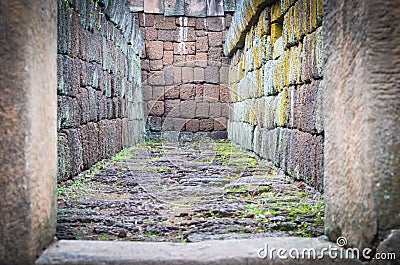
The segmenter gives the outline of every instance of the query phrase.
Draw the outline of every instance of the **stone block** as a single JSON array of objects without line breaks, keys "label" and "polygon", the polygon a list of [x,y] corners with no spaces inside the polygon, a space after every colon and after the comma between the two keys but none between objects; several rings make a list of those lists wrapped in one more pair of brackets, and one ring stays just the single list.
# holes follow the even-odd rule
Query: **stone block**
[{"label": "stone block", "polygon": [[153,73],[152,71],[148,77],[147,82],[150,85],[157,86],[161,86],[165,85],[165,82],[164,71],[154,71]]},{"label": "stone block", "polygon": [[150,116],[149,118],[148,116],[148,124],[150,131],[161,131],[162,124],[162,120],[161,117]]},{"label": "stone block", "polygon": [[187,118],[191,119],[196,117],[196,101],[192,100],[186,100],[186,101],[181,103],[180,107],[181,117],[183,118]]},{"label": "stone block", "polygon": [[210,138],[210,132],[198,132],[193,134],[193,141],[202,141],[209,140]]},{"label": "stone block", "polygon": [[195,55],[186,55],[185,58],[185,65],[190,67],[194,67],[195,65]]},{"label": "stone block", "polygon": [[196,53],[195,62],[195,66],[200,67],[206,67],[207,65],[208,54],[207,53],[197,52]]},{"label": "stone block", "polygon": [[179,87],[175,86],[170,86],[165,88],[165,99],[178,99],[179,97],[180,92]]},{"label": "stone block", "polygon": [[181,131],[179,135],[179,141],[184,142],[189,142],[193,141],[193,139],[194,133],[185,131]]},{"label": "stone block", "polygon": [[166,67],[165,67],[163,71],[164,73],[165,85],[173,85],[174,83],[174,68],[172,66],[168,66]]},{"label": "stone block", "polygon": [[158,36],[158,33],[156,29],[151,27],[147,27],[146,29],[145,27],[145,39],[148,41],[156,41]]},{"label": "stone block", "polygon": [[207,0],[207,16],[223,16],[224,14],[224,0]]},{"label": "stone block", "polygon": [[[194,30],[190,27],[184,26],[179,26],[179,27],[175,29],[174,33],[173,33],[175,41],[180,42],[178,43],[187,42],[195,42],[196,40],[196,32],[198,32]],[[186,25],[187,22],[187,18],[184,20]]]},{"label": "stone block", "polygon": [[161,29],[157,31],[157,37],[159,41],[167,41],[172,42],[176,40],[175,31],[173,30],[161,30]]},{"label": "stone block", "polygon": [[203,93],[204,84],[195,84],[194,88],[195,90],[195,97],[197,101],[202,101]]},{"label": "stone block", "polygon": [[151,101],[148,103],[149,115],[154,116],[159,116],[159,117],[163,116],[164,112],[164,102],[162,101]]},{"label": "stone block", "polygon": [[224,0],[224,11],[227,12],[234,12],[236,7],[236,1],[234,0]]},{"label": "stone block", "polygon": [[74,98],[63,96],[58,96],[57,99],[58,99],[57,110],[57,130],[61,129],[72,128],[80,125],[80,109],[77,100]]},{"label": "stone block", "polygon": [[167,115],[176,108],[179,108],[180,102],[180,100],[178,99],[168,99],[166,100],[165,101],[165,114]]},{"label": "stone block", "polygon": [[156,14],[163,14],[164,12],[164,1],[162,0],[147,0],[145,1],[144,2],[144,11],[145,13]]},{"label": "stone block", "polygon": [[206,22],[207,30],[210,31],[221,31],[225,30],[224,18],[220,17],[207,17]]},{"label": "stone block", "polygon": [[219,118],[214,119],[214,130],[221,131],[226,131],[227,125],[227,118],[223,117],[219,117]]},{"label": "stone block", "polygon": [[173,51],[173,44],[174,43],[170,42],[166,41],[168,42],[164,42],[164,52],[167,51]]},{"label": "stone block", "polygon": [[195,55],[196,51],[196,43],[194,42],[180,42],[178,43],[174,43],[174,54],[179,55]]},{"label": "stone block", "polygon": [[207,8],[206,1],[190,0],[185,0],[185,16],[192,17],[206,17],[207,13]]},{"label": "stone block", "polygon": [[226,103],[223,103],[221,106],[221,116],[224,117],[228,118],[229,117],[230,105]]},{"label": "stone block", "polygon": [[154,26],[156,29],[169,30],[174,30],[176,27],[175,22],[175,18],[173,17],[166,17],[163,15],[155,15],[154,20]]},{"label": "stone block", "polygon": [[141,66],[142,70],[144,70],[149,71],[150,69],[150,61],[148,60],[141,60]]},{"label": "stone block", "polygon": [[201,118],[207,118],[209,117],[209,113],[210,103],[206,102],[197,102],[196,105],[196,109],[195,113],[196,117]]},{"label": "stone block", "polygon": [[284,127],[287,123],[290,116],[289,99],[288,88],[284,88],[282,92],[278,94],[277,98],[275,116],[275,123],[277,126]]},{"label": "stone block", "polygon": [[152,86],[152,96],[153,100],[164,100],[164,86]]},{"label": "stone block", "polygon": [[144,0],[129,0],[129,8],[131,12],[139,12],[144,11]]},{"label": "stone block", "polygon": [[163,42],[161,41],[147,41],[146,44],[146,51],[147,55],[150,60],[155,60],[162,59],[163,57]]},{"label": "stone block", "polygon": [[211,47],[222,47],[223,43],[223,36],[222,32],[208,32],[208,45]]},{"label": "stone block", "polygon": [[84,125],[80,128],[82,140],[82,152],[83,164],[83,168],[86,169],[90,168],[96,162],[97,162],[99,156],[98,139],[98,127],[96,123],[91,122],[85,125]]},{"label": "stone block", "polygon": [[186,131],[194,132],[198,132],[200,127],[200,121],[197,119],[191,119],[187,121],[185,125],[186,129]]},{"label": "stone block", "polygon": [[80,67],[81,69],[80,63],[76,62],[68,56],[58,55],[57,58],[57,93],[60,95],[75,96],[80,85]]},{"label": "stone block", "polygon": [[206,29],[207,21],[206,23],[206,18],[196,18],[196,22],[195,27],[196,30],[204,30]]},{"label": "stone block", "polygon": [[183,100],[185,100],[194,99],[194,98],[196,94],[195,88],[193,84],[184,84],[180,86],[179,87],[180,99]]},{"label": "stone block", "polygon": [[214,103],[210,104],[209,113],[209,117],[214,118],[214,119],[217,118],[221,117],[222,105],[222,103],[218,102],[212,102]]},{"label": "stone block", "polygon": [[208,50],[208,65],[217,65],[217,66],[221,65],[221,60],[223,55],[222,51],[223,52],[221,47],[210,47]]},{"label": "stone block", "polygon": [[167,66],[172,66],[174,57],[173,56],[173,51],[170,51],[164,50],[163,60],[163,64],[164,66],[169,65]]},{"label": "stone block", "polygon": [[190,83],[194,81],[193,79],[194,77],[194,69],[191,67],[182,67],[182,83]]},{"label": "stone block", "polygon": [[227,66],[222,66],[220,69],[220,84],[223,85],[228,86],[229,82],[229,67]]},{"label": "stone block", "polygon": [[179,84],[178,85],[182,83],[182,67],[173,66],[174,82],[175,85]]},{"label": "stone block", "polygon": [[205,68],[205,81],[208,83],[219,84],[220,80],[220,74],[219,67],[215,66],[209,66]]},{"label": "stone block", "polygon": [[196,40],[196,52],[207,52],[208,50],[208,36],[204,36],[202,37],[197,37]]},{"label": "stone block", "polygon": [[280,23],[272,23],[271,26],[271,40],[272,46],[282,35],[282,24]]},{"label": "stone block", "polygon": [[227,103],[230,102],[229,87],[226,85],[221,85],[219,89],[220,92],[219,99],[222,103],[223,102]]},{"label": "stone block", "polygon": [[150,60],[149,62],[150,66],[150,70],[154,71],[158,71],[163,69],[163,60]]},{"label": "stone block", "polygon": [[214,130],[214,120],[210,118],[206,118],[208,119],[201,119],[200,122],[199,131],[206,132],[210,132]]},{"label": "stone block", "polygon": [[184,0],[165,0],[164,3],[164,9],[165,7],[164,15],[167,16],[184,16],[185,12],[184,11]]},{"label": "stone block", "polygon": [[215,102],[219,100],[220,88],[220,86],[218,85],[205,84],[203,88],[203,100],[213,102]]},{"label": "stone block", "polygon": [[185,55],[175,55],[174,53],[174,65],[177,66],[184,66],[185,64]]},{"label": "stone block", "polygon": [[204,68],[196,67],[194,69],[194,76],[193,81],[196,82],[204,82],[205,78],[204,77]]}]

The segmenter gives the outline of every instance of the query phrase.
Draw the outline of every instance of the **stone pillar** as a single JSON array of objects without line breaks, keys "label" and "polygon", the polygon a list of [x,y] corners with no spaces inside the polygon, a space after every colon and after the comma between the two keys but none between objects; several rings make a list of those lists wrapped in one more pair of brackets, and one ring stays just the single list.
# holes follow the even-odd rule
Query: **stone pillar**
[{"label": "stone pillar", "polygon": [[56,183],[57,161],[56,145],[57,141],[56,130],[57,91],[56,84],[56,66],[57,2],[53,0],[34,1],[26,0],[17,0],[13,1],[0,1],[0,63],[1,67],[0,76],[0,173],[0,264],[4,265],[23,264],[32,264],[41,250],[51,242],[55,234],[56,220]]},{"label": "stone pillar", "polygon": [[[325,70],[324,74],[325,82],[324,108],[325,116],[325,164],[326,232],[332,241],[341,236],[347,237],[348,246],[361,248],[368,247],[382,249],[379,244],[386,239],[385,246],[395,245],[395,240],[399,240],[400,218],[400,48],[400,7],[396,1],[369,0],[365,1],[325,0],[324,32]],[[387,240],[394,242],[388,244]]]}]

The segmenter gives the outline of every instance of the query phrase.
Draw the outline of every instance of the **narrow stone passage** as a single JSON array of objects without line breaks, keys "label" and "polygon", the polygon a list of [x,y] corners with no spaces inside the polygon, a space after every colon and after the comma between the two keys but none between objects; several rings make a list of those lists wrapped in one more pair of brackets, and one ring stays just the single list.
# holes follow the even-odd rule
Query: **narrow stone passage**
[{"label": "narrow stone passage", "polygon": [[318,236],[323,234],[323,202],[320,194],[302,182],[296,182],[281,174],[269,164],[241,151],[227,141],[200,141],[182,143],[150,142],[126,149],[111,159],[99,162],[94,167],[71,180],[60,184],[58,190],[58,215],[57,238],[63,239],[116,240],[189,242],[195,242],[212,239],[250,238],[272,236]]}]

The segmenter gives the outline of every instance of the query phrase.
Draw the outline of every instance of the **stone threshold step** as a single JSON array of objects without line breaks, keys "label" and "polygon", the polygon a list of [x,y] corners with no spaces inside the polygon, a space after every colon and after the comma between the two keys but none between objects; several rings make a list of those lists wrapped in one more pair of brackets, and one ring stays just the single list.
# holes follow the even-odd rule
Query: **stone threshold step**
[{"label": "stone threshold step", "polygon": [[[158,264],[169,265],[186,264],[190,265],[209,264],[224,264],[228,265],[243,264],[363,264],[359,261],[354,259],[333,259],[329,257],[329,253],[325,251],[322,259],[318,258],[314,259],[310,258],[294,259],[282,259],[278,257],[277,250],[282,248],[288,251],[293,251],[295,256],[296,249],[301,252],[304,248],[311,249],[315,249],[317,253],[325,249],[334,248],[339,249],[335,244],[328,242],[322,242],[315,238],[307,238],[282,237],[278,238],[265,238],[232,240],[210,241],[206,241],[195,243],[140,242],[90,241],[82,241],[62,240],[55,243],[46,250],[35,263],[39,265],[91,265],[98,264],[105,265],[109,264],[118,265],[130,265],[139,264],[143,265]],[[271,252],[273,248],[276,249],[273,258],[265,257],[266,249]],[[263,255],[265,258],[258,257]]]}]

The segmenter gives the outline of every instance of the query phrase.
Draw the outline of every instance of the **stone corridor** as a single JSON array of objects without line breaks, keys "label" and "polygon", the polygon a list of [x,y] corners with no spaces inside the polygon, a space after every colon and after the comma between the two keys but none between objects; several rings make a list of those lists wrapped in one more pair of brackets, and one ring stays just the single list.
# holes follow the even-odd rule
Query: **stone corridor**
[{"label": "stone corridor", "polygon": [[169,142],[152,141],[126,149],[110,159],[101,161],[89,170],[58,186],[58,222],[56,235],[58,239],[142,241],[191,242],[218,239],[233,239],[289,236],[316,237],[323,234],[323,215],[324,207],[321,194],[302,182],[297,182],[282,174],[269,164],[254,157],[227,141],[200,141],[175,143]]},{"label": "stone corridor", "polygon": [[[0,265],[197,264],[399,264],[400,250],[400,45],[400,6],[397,1],[293,0],[52,0],[37,1],[0,1],[1,48],[0,139]],[[267,249],[316,250],[322,258],[287,259],[278,253],[269,253],[269,261],[258,255]],[[335,256],[336,250],[352,256]]]}]

